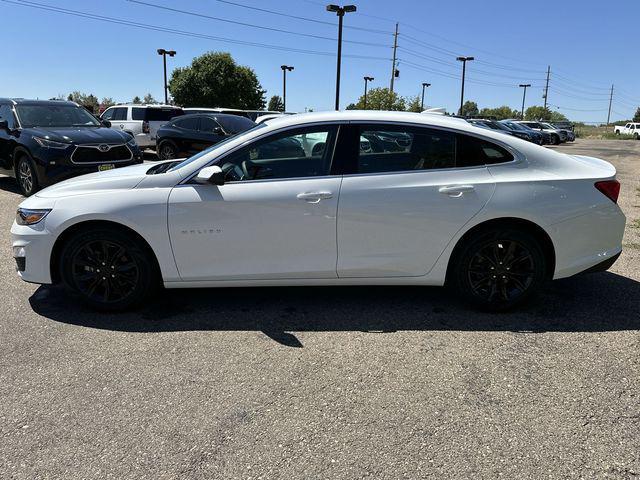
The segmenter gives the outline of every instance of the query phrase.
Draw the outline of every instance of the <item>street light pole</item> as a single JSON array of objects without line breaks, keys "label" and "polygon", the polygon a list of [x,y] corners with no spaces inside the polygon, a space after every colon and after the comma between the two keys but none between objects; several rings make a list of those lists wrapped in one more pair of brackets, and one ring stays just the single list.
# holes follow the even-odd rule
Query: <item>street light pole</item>
[{"label": "street light pole", "polygon": [[524,119],[524,109],[525,105],[526,91],[528,87],[531,87],[531,84],[521,84],[518,86],[523,88],[523,96],[521,114],[521,119],[525,120]]},{"label": "street light pole", "polygon": [[161,49],[157,49],[158,54],[163,56],[164,78],[164,90],[165,104],[168,104],[168,97],[167,78],[166,59],[166,55],[172,57],[176,55],[176,51],[170,50]]},{"label": "street light pole", "polygon": [[470,56],[464,57],[460,56],[462,57],[457,57],[456,60],[461,61],[463,65],[462,75],[461,96],[459,115],[462,115],[462,111],[464,102],[464,88],[465,84],[466,66],[466,62],[469,61],[473,61],[474,57]]},{"label": "street light pole", "polygon": [[338,26],[338,41],[337,60],[336,83],[336,92],[335,109],[339,111],[340,78],[341,70],[342,39],[343,19],[345,13],[355,12],[358,8],[354,5],[346,5],[342,7],[334,4],[326,5],[326,10],[330,12],[335,12],[339,19]]},{"label": "street light pole", "polygon": [[429,83],[422,83],[422,88],[421,107],[421,111],[424,110],[424,104],[425,92],[425,88],[427,88],[432,85]]},{"label": "street light pole", "polygon": [[374,79],[373,77],[365,76],[364,79],[365,84],[364,87],[364,108],[366,111],[367,107],[367,86],[369,81],[373,81]]},{"label": "street light pole", "polygon": [[281,65],[281,68],[283,72],[283,112],[286,112],[286,72],[294,70],[294,66]]}]

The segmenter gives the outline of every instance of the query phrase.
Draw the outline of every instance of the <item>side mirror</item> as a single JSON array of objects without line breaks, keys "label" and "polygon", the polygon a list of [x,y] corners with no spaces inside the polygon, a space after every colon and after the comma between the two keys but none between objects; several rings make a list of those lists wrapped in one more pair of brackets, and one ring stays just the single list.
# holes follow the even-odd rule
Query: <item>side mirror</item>
[{"label": "side mirror", "polygon": [[224,174],[222,170],[219,166],[215,165],[206,167],[200,170],[194,179],[196,183],[201,184],[205,184],[224,185]]},{"label": "side mirror", "polygon": [[8,130],[8,121],[6,120],[0,120],[0,129]]},{"label": "side mirror", "polygon": [[112,125],[110,121],[105,119],[106,120],[101,120],[101,122],[105,127],[110,128]]}]

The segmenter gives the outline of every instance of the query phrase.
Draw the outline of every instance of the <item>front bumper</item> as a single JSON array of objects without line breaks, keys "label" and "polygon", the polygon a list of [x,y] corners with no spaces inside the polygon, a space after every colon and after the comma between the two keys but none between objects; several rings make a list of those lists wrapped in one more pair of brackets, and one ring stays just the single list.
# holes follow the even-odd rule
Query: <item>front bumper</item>
[{"label": "front bumper", "polygon": [[[96,163],[88,164],[81,164],[73,163],[65,159],[58,161],[51,162],[36,158],[36,162],[35,169],[39,184],[42,187],[51,185],[64,180],[78,176],[99,171],[100,164]],[[119,168],[137,164],[143,163],[142,154],[138,149],[131,160],[123,162],[104,162],[104,164],[113,164],[115,168]]]},{"label": "front bumper", "polygon": [[14,221],[11,230],[13,253],[16,264],[16,269],[18,274],[24,281],[41,284],[48,284],[52,283],[50,264],[51,255],[55,238],[46,228],[44,222],[30,226],[23,225],[19,225]]}]

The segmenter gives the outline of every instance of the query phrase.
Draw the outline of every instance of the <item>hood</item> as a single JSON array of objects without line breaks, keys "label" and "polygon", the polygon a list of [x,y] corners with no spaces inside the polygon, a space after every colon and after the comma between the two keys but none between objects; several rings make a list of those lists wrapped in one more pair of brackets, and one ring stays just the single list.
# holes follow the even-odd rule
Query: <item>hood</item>
[{"label": "hood", "polygon": [[134,165],[101,172],[92,173],[73,178],[53,185],[42,190],[36,194],[37,197],[44,198],[55,198],[90,194],[100,191],[128,190],[134,188],[146,177],[146,172],[151,168],[150,164],[142,164]]},{"label": "hood", "polygon": [[82,144],[87,143],[93,144],[100,143],[122,143],[131,139],[130,135],[110,128],[102,127],[54,127],[50,128],[34,128],[24,129],[31,135],[46,138],[55,141],[66,143]]}]

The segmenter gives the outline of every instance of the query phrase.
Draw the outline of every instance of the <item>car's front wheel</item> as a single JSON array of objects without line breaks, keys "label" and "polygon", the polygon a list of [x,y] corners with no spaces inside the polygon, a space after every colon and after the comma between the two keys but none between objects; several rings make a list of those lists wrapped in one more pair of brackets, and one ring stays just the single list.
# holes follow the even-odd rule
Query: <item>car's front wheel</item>
[{"label": "car's front wheel", "polygon": [[27,155],[25,154],[20,156],[15,167],[15,174],[18,185],[23,195],[27,197],[32,195],[39,190],[39,186],[34,165],[32,159]]},{"label": "car's front wheel", "polygon": [[172,142],[166,141],[160,144],[158,148],[157,154],[161,160],[165,160],[176,159],[178,151],[176,146]]},{"label": "car's front wheel", "polygon": [[477,235],[465,242],[454,260],[453,275],[456,287],[468,300],[480,308],[496,311],[508,310],[522,303],[539,290],[544,283],[547,273],[547,263],[542,249],[535,237],[525,232],[509,228],[500,228]]},{"label": "car's front wheel", "polygon": [[105,228],[80,232],[68,241],[61,252],[60,261],[61,275],[65,285],[80,296],[86,303],[95,308],[114,311],[122,310],[139,305],[154,289],[157,284],[158,276],[154,261],[140,240],[131,235],[116,229]]}]

